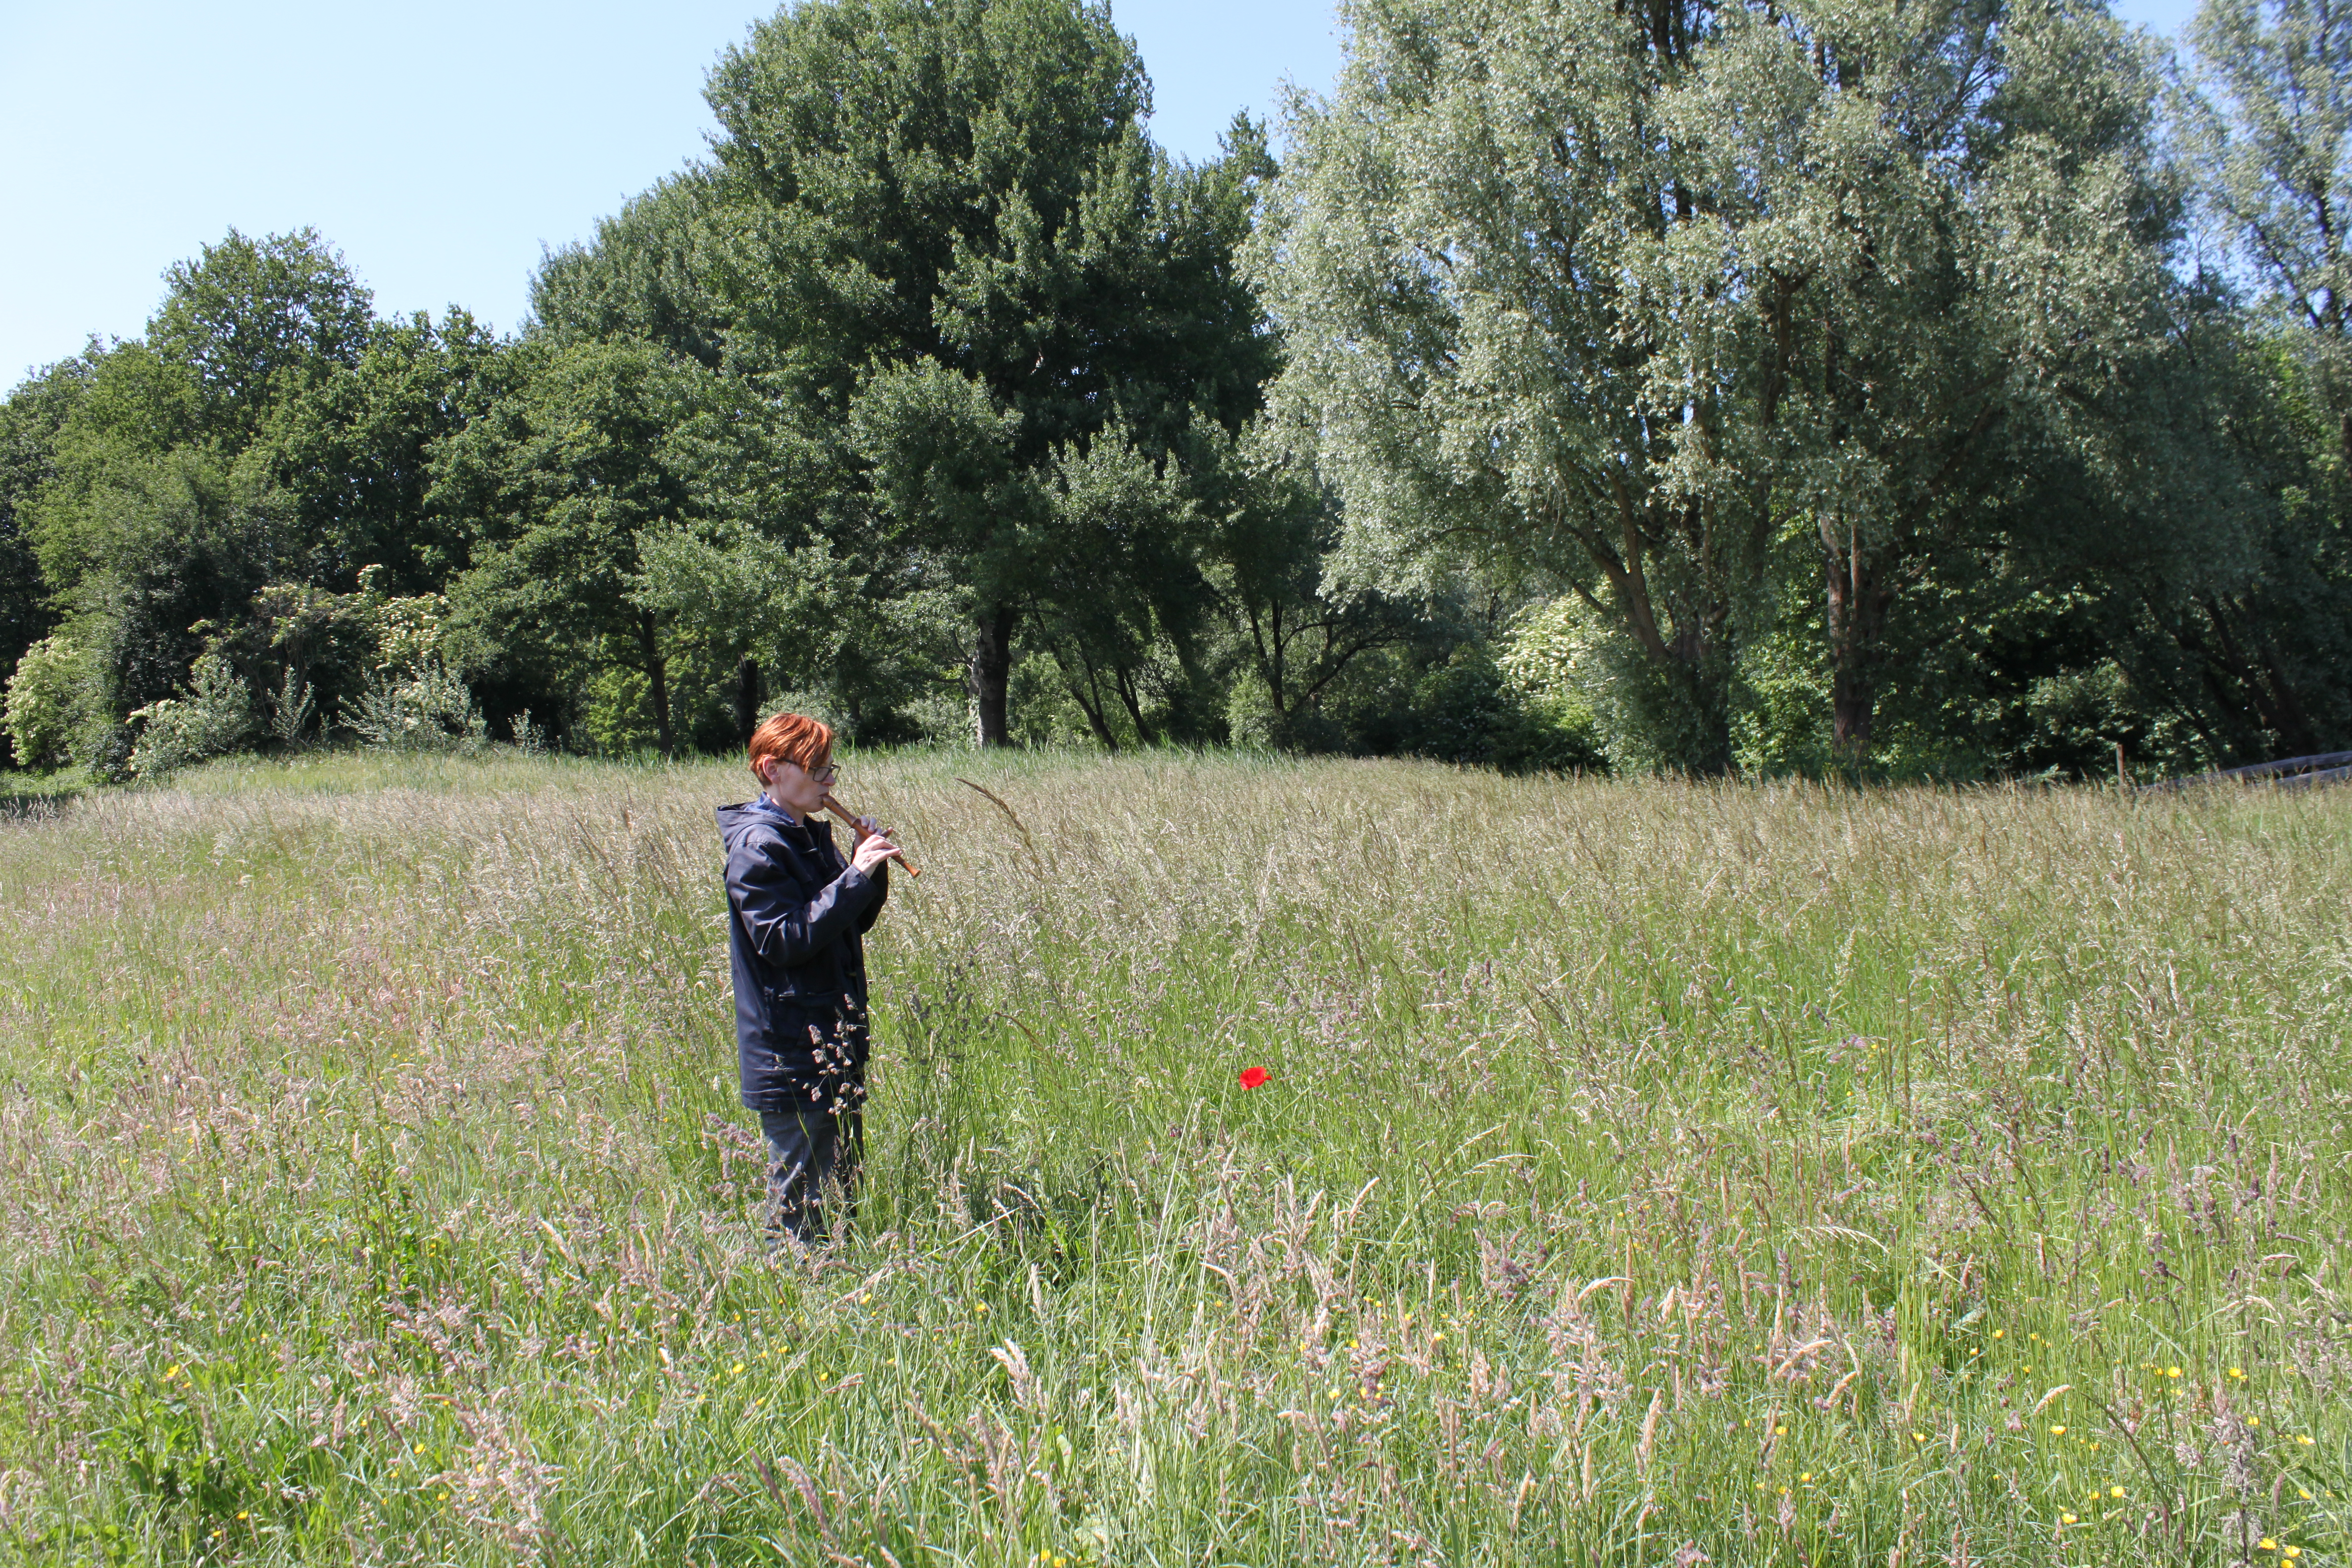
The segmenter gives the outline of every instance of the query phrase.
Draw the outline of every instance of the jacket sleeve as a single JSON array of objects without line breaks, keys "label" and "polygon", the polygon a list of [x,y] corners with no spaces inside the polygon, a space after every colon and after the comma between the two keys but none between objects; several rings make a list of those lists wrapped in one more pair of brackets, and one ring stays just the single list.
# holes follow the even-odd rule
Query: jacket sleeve
[{"label": "jacket sleeve", "polygon": [[888,896],[889,887],[888,861],[885,860],[877,866],[875,872],[868,879],[877,890],[857,922],[857,930],[861,935],[869,931],[877,922]]},{"label": "jacket sleeve", "polygon": [[771,834],[750,834],[729,852],[727,868],[728,891],[759,959],[772,969],[793,968],[816,958],[840,939],[870,904],[879,903],[877,881],[852,867],[812,893],[794,873],[783,847]]}]

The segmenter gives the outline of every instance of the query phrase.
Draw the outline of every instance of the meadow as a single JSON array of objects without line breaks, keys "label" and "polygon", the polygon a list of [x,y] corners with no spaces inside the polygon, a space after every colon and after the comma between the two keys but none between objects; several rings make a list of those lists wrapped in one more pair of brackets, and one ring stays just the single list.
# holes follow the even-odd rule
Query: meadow
[{"label": "meadow", "polygon": [[1401,762],[913,753],[845,758],[843,796],[898,825],[924,875],[898,880],[871,948],[879,1027],[867,1184],[856,1236],[808,1256],[763,1244],[755,1120],[737,1103],[714,805],[751,793],[740,766],[326,756],[211,765],[161,787],[18,803],[0,844],[0,1554],[19,1562],[987,1565],[2342,1563],[2352,1551],[2346,1230],[2352,1216],[2352,791],[1835,790],[1809,785],[1509,778]]}]

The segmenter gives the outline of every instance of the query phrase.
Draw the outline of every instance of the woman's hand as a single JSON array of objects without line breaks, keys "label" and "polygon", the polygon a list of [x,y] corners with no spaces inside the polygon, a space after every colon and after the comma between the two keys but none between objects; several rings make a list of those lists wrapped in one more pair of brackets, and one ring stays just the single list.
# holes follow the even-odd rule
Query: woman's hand
[{"label": "woman's hand", "polygon": [[852,863],[856,869],[870,875],[877,866],[901,854],[899,847],[882,837],[877,828],[866,826],[873,819],[861,819],[859,826],[862,831],[856,847]]}]

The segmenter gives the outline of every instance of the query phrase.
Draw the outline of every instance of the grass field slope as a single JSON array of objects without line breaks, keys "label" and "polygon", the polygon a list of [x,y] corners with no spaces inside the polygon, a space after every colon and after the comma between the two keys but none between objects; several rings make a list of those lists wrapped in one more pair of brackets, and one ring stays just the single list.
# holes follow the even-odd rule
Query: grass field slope
[{"label": "grass field slope", "polygon": [[2351,1557],[2352,792],[1825,791],[1815,786],[1517,780],[1407,763],[919,754],[847,759],[843,796],[898,825],[924,875],[898,881],[872,951],[880,1022],[869,1181],[856,1237],[805,1258],[762,1246],[754,1120],[737,1104],[714,804],[749,795],[740,767],[312,758],[212,767],[161,787],[26,805],[0,825],[0,1556],[17,1562],[996,1565],[2341,1563]]}]

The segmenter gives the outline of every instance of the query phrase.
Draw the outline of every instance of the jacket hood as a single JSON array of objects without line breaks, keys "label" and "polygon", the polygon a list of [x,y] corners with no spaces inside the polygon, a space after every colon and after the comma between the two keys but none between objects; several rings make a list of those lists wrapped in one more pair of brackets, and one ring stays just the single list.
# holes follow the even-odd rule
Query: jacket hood
[{"label": "jacket hood", "polygon": [[[731,851],[758,829],[778,830],[787,825],[786,820],[778,813],[754,801],[733,805],[723,805],[715,808],[715,816],[725,846]],[[830,843],[832,825],[827,821],[807,818],[800,825],[821,842]]]}]

